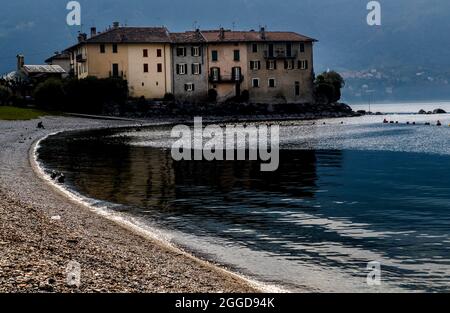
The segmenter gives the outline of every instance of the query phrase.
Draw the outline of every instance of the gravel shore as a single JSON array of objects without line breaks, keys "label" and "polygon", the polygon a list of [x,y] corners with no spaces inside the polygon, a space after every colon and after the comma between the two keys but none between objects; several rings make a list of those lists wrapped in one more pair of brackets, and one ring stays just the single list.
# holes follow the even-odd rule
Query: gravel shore
[{"label": "gravel shore", "polygon": [[[29,152],[33,142],[48,134],[61,130],[130,125],[130,121],[109,121],[70,117],[46,117],[38,120],[24,121],[0,121],[0,292],[253,292],[257,291],[250,283],[216,267],[190,257],[174,249],[169,248],[156,241],[149,240],[94,213],[87,208],[68,199],[36,175],[30,163]],[[66,268],[73,260],[81,265],[81,283],[78,287],[68,286]],[[44,129],[36,129],[38,121],[43,121]]]}]

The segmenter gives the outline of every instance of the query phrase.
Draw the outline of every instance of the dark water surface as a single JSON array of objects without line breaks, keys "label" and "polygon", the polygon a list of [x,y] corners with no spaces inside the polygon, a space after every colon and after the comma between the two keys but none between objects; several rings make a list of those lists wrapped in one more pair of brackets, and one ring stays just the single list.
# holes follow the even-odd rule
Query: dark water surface
[{"label": "dark water surface", "polygon": [[[339,149],[315,137],[313,146],[304,128],[301,136],[295,126],[286,126],[282,137],[287,139],[280,152],[280,166],[277,172],[260,172],[260,163],[248,161],[233,162],[225,161],[173,161],[169,150],[163,146],[148,144],[165,140],[168,130],[163,128],[149,129],[142,133],[120,130],[83,131],[60,134],[46,140],[39,149],[39,158],[48,170],[55,169],[66,174],[68,187],[89,198],[110,204],[110,209],[131,215],[165,231],[173,242],[263,281],[280,284],[294,290],[349,291],[450,291],[450,156],[444,153],[438,154],[415,153],[398,151],[357,150],[352,146],[358,138],[390,139],[393,129],[380,130],[377,126],[365,125],[361,136],[348,135],[353,139]],[[370,288],[366,282],[367,271],[366,266],[369,261],[379,261],[382,267],[382,286]],[[411,135],[420,138],[421,129],[410,135],[406,129],[398,129],[398,145],[411,140]],[[360,125],[350,126],[340,133],[354,133]],[[448,139],[445,129],[439,136]],[[331,127],[320,133],[334,132]]]}]

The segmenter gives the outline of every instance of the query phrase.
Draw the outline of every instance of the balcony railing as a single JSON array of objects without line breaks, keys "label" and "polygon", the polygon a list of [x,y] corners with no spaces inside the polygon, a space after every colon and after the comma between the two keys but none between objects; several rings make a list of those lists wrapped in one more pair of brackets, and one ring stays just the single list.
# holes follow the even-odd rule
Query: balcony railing
[{"label": "balcony railing", "polygon": [[264,50],[264,58],[269,59],[293,59],[297,58],[297,54],[295,53],[288,54],[285,52],[279,52],[275,51],[272,53],[268,53],[270,52],[266,50],[265,52]]},{"label": "balcony railing", "polygon": [[210,75],[209,77],[209,81],[212,83],[240,83],[244,80],[244,76],[241,74],[237,75]]},{"label": "balcony railing", "polygon": [[112,78],[124,78],[124,73],[123,71],[119,71],[119,73],[114,73],[111,71],[109,71],[109,77]]},{"label": "balcony railing", "polygon": [[87,57],[85,55],[81,54],[77,54],[76,57],[76,61],[80,63],[82,62],[86,62],[87,61]]}]

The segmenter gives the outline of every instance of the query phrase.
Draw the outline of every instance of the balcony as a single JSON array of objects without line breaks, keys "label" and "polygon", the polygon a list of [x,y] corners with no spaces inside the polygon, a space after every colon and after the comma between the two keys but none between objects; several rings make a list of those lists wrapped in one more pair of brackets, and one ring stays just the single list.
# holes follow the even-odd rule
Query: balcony
[{"label": "balcony", "polygon": [[292,53],[289,55],[285,52],[279,52],[275,51],[272,53],[268,53],[270,52],[266,50],[265,52],[264,50],[264,58],[267,59],[295,59],[297,58],[297,54],[296,53]]},{"label": "balcony", "polygon": [[241,74],[239,75],[210,75],[209,78],[209,82],[212,83],[241,83],[244,79],[243,75]]},{"label": "balcony", "polygon": [[76,61],[79,63],[85,62],[87,61],[87,57],[85,55],[81,54],[77,54],[76,57]]}]

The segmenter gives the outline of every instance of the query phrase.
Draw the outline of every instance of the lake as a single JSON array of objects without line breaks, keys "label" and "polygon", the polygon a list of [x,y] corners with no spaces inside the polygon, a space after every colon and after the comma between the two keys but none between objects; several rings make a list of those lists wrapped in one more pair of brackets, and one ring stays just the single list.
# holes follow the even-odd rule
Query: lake
[{"label": "lake", "polygon": [[[85,198],[94,206],[106,207],[111,211],[155,230],[166,240],[203,258],[265,283],[279,286],[292,291],[356,292],[450,291],[450,115],[412,115],[400,112],[386,116],[371,116],[315,121],[299,121],[280,123],[280,166],[276,172],[261,172],[258,161],[173,161],[170,152],[170,127],[158,126],[141,129],[120,129],[67,132],[50,137],[42,143],[38,151],[40,161],[48,171],[57,170],[66,173],[66,185],[69,190]],[[367,263],[373,261],[381,263],[381,286],[367,285]],[[382,124],[384,117],[399,124]],[[443,127],[434,126],[439,118]]]}]

